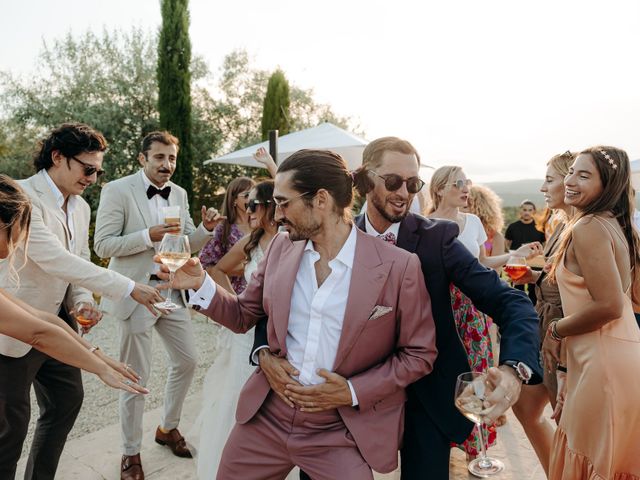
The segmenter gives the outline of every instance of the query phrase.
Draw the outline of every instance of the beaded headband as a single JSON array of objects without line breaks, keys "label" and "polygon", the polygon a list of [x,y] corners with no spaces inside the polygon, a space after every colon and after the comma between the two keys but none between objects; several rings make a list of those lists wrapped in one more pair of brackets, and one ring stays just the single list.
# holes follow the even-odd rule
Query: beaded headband
[{"label": "beaded headband", "polygon": [[609,154],[604,150],[598,150],[604,157],[608,162],[611,167],[615,170],[616,170],[618,166],[617,165]]}]

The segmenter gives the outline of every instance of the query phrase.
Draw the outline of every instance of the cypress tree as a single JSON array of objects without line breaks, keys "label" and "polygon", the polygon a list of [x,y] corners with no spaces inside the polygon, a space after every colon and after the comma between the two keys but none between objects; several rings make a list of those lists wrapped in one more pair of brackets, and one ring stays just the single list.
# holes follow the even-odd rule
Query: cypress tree
[{"label": "cypress tree", "polygon": [[268,134],[270,130],[279,130],[279,135],[284,135],[289,133],[289,111],[290,103],[289,90],[289,85],[284,74],[281,70],[276,70],[269,79],[263,106],[263,113],[261,127],[263,141],[268,139]]},{"label": "cypress tree", "polygon": [[189,35],[189,23],[188,0],[161,0],[162,24],[159,38],[157,74],[159,91],[158,96],[158,102],[159,120],[161,128],[167,130],[178,138],[180,142],[180,147],[176,169],[172,179],[176,183],[186,189],[190,199],[192,199],[193,185],[191,132],[191,75],[190,71],[191,51],[191,45]]}]

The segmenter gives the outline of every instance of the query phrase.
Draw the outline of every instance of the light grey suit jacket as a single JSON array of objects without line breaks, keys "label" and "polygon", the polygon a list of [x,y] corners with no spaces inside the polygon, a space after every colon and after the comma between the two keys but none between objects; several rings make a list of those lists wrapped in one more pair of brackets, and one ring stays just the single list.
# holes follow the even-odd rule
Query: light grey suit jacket
[{"label": "light grey suit jacket", "polygon": [[[154,271],[153,258],[156,250],[146,244],[143,232],[158,223],[151,214],[141,171],[108,183],[103,187],[97,214],[94,242],[94,249],[101,258],[110,258],[109,268],[141,283],[148,283],[150,275]],[[192,253],[199,251],[210,238],[211,233],[201,224],[196,228],[189,213],[188,200],[186,190],[170,181],[171,191],[168,201],[170,205],[179,205],[182,211],[182,230],[188,237]],[[127,299],[121,302],[113,302],[107,299],[101,306],[106,313],[121,320],[129,318],[137,305],[133,300]]]},{"label": "light grey suit jacket", "polygon": [[[56,203],[56,199],[43,170],[29,178],[18,182],[30,197],[32,204],[32,213],[30,225],[30,234],[26,250],[27,254],[25,266],[21,268],[24,256],[24,248],[19,248],[15,253],[15,267],[19,269],[19,283],[14,281],[6,261],[0,263],[0,287],[38,309],[57,314],[64,301],[68,311],[80,301],[93,301],[91,291],[118,301],[126,295],[130,280],[122,275],[97,266],[91,263],[88,242],[88,236],[90,217],[90,206],[79,196],[75,196],[76,206],[73,216],[74,238],[74,248],[70,251],[70,235],[64,213]],[[0,354],[13,357],[22,357],[32,349],[30,345],[0,334]]]}]

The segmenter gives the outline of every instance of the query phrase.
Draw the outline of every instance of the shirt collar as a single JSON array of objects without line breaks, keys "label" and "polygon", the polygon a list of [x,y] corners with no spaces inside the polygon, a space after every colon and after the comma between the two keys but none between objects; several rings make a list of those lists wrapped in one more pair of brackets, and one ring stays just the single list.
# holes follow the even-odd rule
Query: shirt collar
[{"label": "shirt collar", "polygon": [[377,236],[382,236],[388,233],[393,233],[397,239],[399,234],[400,222],[393,223],[383,232],[378,232],[369,221],[367,213],[365,213],[365,225],[366,233],[370,235]]},{"label": "shirt collar", "polygon": [[[45,178],[51,190],[54,195],[56,200],[56,204],[58,208],[62,208],[64,204],[65,199],[63,194],[49,175],[47,171],[44,168],[42,171]],[[76,200],[75,195],[69,195],[67,206],[67,214],[73,213],[76,204]]]},{"label": "shirt collar", "polygon": [[[351,232],[340,250],[334,259],[329,262],[330,266],[333,262],[338,261],[352,270],[354,261],[357,235],[357,228],[354,223],[352,225]],[[305,246],[304,252],[312,252],[317,254],[312,241],[308,240]]]},{"label": "shirt collar", "polygon": [[156,187],[150,180],[146,175],[146,174],[143,169],[140,169],[140,173],[142,178],[145,190],[145,191],[152,185],[157,188],[161,189],[167,186],[169,182],[167,182],[163,185],[160,187]]}]

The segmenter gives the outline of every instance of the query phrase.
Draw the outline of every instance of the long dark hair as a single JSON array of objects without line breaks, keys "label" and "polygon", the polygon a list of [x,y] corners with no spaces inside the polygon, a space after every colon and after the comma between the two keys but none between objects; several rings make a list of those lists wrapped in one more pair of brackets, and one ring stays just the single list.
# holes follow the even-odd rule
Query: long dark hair
[{"label": "long dark hair", "polygon": [[275,209],[275,204],[273,200],[274,184],[273,180],[266,180],[258,183],[252,190],[255,190],[256,194],[256,199],[262,202],[258,208],[264,208],[265,212],[262,218],[260,226],[251,232],[249,239],[244,248],[244,252],[247,259],[249,261],[252,250],[257,247],[262,237],[265,233],[265,225],[274,221]]},{"label": "long dark hair", "polygon": [[629,247],[630,263],[634,279],[638,276],[635,268],[640,262],[640,238],[633,228],[634,194],[631,182],[629,157],[625,151],[612,146],[596,146],[583,150],[580,154],[590,155],[600,176],[603,188],[602,192],[591,204],[576,212],[564,234],[553,262],[549,277],[554,280],[557,267],[572,240],[572,228],[582,217],[610,212],[619,223]]},{"label": "long dark hair", "polygon": [[221,211],[221,215],[226,217],[223,223],[223,232],[221,240],[221,244],[223,251],[226,251],[229,243],[229,237],[232,225],[236,223],[237,219],[236,209],[234,204],[238,199],[238,194],[251,189],[256,184],[253,180],[247,177],[237,177],[228,184],[223,200]]}]

